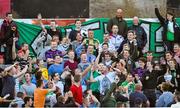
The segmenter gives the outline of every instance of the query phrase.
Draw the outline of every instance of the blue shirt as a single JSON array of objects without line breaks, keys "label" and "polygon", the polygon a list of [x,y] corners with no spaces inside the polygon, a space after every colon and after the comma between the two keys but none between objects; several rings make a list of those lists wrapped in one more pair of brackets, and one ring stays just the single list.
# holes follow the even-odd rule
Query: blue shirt
[{"label": "blue shirt", "polygon": [[169,103],[171,103],[173,100],[173,94],[170,92],[163,92],[162,96],[161,94],[158,100],[156,102],[156,107],[167,107]]},{"label": "blue shirt", "polygon": [[62,64],[52,64],[48,69],[48,74],[51,75],[54,73],[58,73],[60,76],[64,70],[64,63],[60,63]]},{"label": "blue shirt", "polygon": [[92,54],[87,54],[87,60],[90,64],[91,62],[96,60],[96,56]]},{"label": "blue shirt", "polygon": [[36,85],[32,83],[30,84],[32,85],[23,84],[21,89],[22,89],[23,92],[27,94],[25,95],[32,96],[34,95],[34,90],[36,89]]},{"label": "blue shirt", "polygon": [[84,46],[81,44],[80,46],[79,44],[75,50],[75,54],[76,52],[77,57],[81,57],[80,56],[83,50],[85,50],[85,46]]},{"label": "blue shirt", "polygon": [[140,101],[145,104],[146,103],[148,99],[147,98],[143,93],[135,91],[136,92],[131,93],[129,97],[130,105],[130,107],[135,107],[136,102],[139,101]]}]

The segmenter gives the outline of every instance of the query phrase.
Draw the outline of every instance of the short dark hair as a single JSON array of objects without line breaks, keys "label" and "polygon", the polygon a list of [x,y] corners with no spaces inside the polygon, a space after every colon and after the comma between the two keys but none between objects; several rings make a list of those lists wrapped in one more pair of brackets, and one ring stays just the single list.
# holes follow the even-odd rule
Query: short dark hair
[{"label": "short dark hair", "polygon": [[107,55],[109,55],[111,58],[112,56],[110,52],[106,52],[105,51],[104,56]]},{"label": "short dark hair", "polygon": [[168,10],[166,15],[167,17],[167,13],[168,14],[172,16],[172,21],[175,21],[175,14]]},{"label": "short dark hair", "polygon": [[132,33],[135,34],[135,31],[133,30],[129,30],[128,33]]},{"label": "short dark hair", "polygon": [[147,51],[146,54],[149,53],[154,53],[151,51]]},{"label": "short dark hair", "polygon": [[17,97],[22,98],[23,98],[24,95],[23,92],[17,92]]},{"label": "short dark hair", "polygon": [[79,74],[75,74],[74,79],[74,80],[76,83],[80,81],[81,79],[81,75]]},{"label": "short dark hair", "polygon": [[51,76],[53,80],[55,76],[57,76],[55,75],[59,73],[56,72],[51,75]]},{"label": "short dark hair", "polygon": [[54,60],[57,56],[62,57],[60,55],[56,54],[53,56],[53,58]]},{"label": "short dark hair", "polygon": [[27,102],[31,99],[33,99],[29,96],[26,96],[24,99],[24,103],[27,104]]},{"label": "short dark hair", "polygon": [[107,45],[109,48],[109,44],[107,43],[103,43],[102,46],[105,45]]},{"label": "short dark hair", "polygon": [[169,11],[168,10],[167,14],[172,15],[174,18],[174,13],[173,13]]},{"label": "short dark hair", "polygon": [[113,26],[117,26],[119,28],[117,24],[115,24],[113,25],[112,26],[113,29]]},{"label": "short dark hair", "polygon": [[41,80],[42,76],[42,70],[41,72],[38,68],[36,72],[35,71],[35,76],[36,80]]},{"label": "short dark hair", "polygon": [[30,78],[32,76],[30,72],[26,72],[25,75],[28,74],[30,75]]},{"label": "short dark hair", "polygon": [[41,87],[42,83],[43,85],[43,80],[40,79],[40,80],[35,81],[37,82],[36,86],[39,87]]},{"label": "short dark hair", "polygon": [[76,19],[75,22],[76,23],[78,21],[82,21],[80,19]]},{"label": "short dark hair", "polygon": [[173,55],[171,51],[167,51],[166,50],[165,55],[169,53],[171,55]]},{"label": "short dark hair", "polygon": [[140,57],[139,60],[140,61],[144,62],[145,63],[146,63],[146,59],[144,57]]}]

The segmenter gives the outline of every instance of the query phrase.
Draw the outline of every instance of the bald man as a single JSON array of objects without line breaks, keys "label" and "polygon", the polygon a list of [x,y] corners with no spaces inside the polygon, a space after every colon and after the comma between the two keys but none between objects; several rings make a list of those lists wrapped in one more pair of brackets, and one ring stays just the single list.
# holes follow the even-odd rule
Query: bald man
[{"label": "bald man", "polygon": [[107,30],[111,35],[112,31],[112,27],[113,25],[117,25],[119,30],[118,33],[118,34],[124,36],[122,37],[126,38],[128,28],[127,27],[127,23],[123,18],[123,10],[121,9],[117,9],[116,14],[117,15],[113,18],[109,20],[107,27]]},{"label": "bald man", "polygon": [[135,31],[137,43],[139,53],[140,51],[140,56],[144,56],[143,55],[142,51],[145,46],[147,42],[147,35],[143,27],[140,26],[139,22],[139,18],[136,16],[134,16],[133,21],[133,25],[128,28],[128,30],[131,30]]}]

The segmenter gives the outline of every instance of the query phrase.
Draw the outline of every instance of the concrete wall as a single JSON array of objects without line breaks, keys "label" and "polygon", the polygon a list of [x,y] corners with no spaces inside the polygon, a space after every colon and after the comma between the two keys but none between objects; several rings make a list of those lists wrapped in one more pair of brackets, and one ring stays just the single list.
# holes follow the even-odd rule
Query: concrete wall
[{"label": "concrete wall", "polygon": [[167,0],[89,0],[89,5],[90,11],[89,13],[91,18],[96,17],[114,17],[115,13],[117,8],[122,8],[124,11],[124,17],[129,18],[134,17],[132,16],[137,16],[145,18],[150,18],[155,17],[154,10],[155,7],[158,7],[163,15],[165,15],[166,11],[167,4]]}]

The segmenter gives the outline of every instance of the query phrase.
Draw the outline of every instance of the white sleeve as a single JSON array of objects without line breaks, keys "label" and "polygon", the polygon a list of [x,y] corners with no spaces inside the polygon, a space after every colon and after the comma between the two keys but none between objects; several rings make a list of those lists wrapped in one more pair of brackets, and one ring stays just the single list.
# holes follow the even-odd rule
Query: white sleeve
[{"label": "white sleeve", "polygon": [[114,82],[116,74],[116,72],[109,72],[107,76],[111,82]]},{"label": "white sleeve", "polygon": [[100,76],[99,76],[93,79],[96,81],[102,81],[103,77],[101,74]]}]

